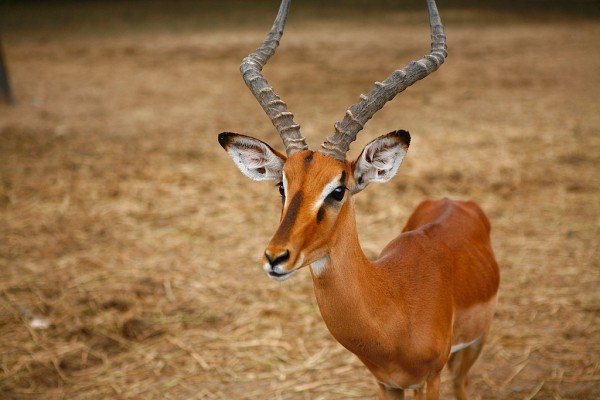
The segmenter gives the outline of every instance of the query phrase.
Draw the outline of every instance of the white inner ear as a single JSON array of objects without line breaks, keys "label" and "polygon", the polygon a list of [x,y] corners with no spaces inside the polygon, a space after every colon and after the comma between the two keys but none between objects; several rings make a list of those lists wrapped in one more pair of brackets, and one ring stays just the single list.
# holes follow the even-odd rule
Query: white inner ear
[{"label": "white inner ear", "polygon": [[269,146],[259,140],[248,138],[237,138],[227,149],[228,153],[242,173],[251,179],[259,181],[266,180],[281,180],[282,176],[282,171],[285,161],[275,154]]},{"label": "white inner ear", "polygon": [[357,161],[354,171],[354,175],[356,182],[356,186],[352,192],[357,192],[363,189],[369,182],[386,182],[396,175],[399,168],[406,153],[406,149],[396,140],[385,137],[383,137],[373,141],[366,146]]}]

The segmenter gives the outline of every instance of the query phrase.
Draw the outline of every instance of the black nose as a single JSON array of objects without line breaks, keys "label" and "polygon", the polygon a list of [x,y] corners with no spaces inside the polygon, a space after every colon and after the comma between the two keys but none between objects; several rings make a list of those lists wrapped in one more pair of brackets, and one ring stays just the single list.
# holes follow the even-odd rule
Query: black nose
[{"label": "black nose", "polygon": [[285,252],[279,254],[273,257],[266,251],[265,256],[272,268],[288,260],[290,256],[289,251],[285,249]]}]

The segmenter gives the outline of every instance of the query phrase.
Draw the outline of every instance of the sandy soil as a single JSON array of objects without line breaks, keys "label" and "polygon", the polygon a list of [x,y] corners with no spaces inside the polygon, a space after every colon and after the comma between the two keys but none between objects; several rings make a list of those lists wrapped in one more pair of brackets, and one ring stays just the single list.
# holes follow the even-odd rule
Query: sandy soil
[{"label": "sandy soil", "polygon": [[[274,185],[252,183],[239,173],[215,140],[220,131],[254,134],[281,149],[277,134],[237,73],[240,60],[261,41],[275,10],[251,19],[239,11],[152,2],[143,12],[129,3],[68,4],[55,9],[39,4],[16,5],[6,17],[3,39],[16,105],[0,105],[0,397],[8,399],[299,399],[374,398],[375,383],[364,367],[330,337],[316,307],[308,271],[300,272],[291,282],[273,283],[259,268],[259,258],[279,219],[280,198]],[[536,18],[440,6],[448,35],[450,55],[442,69],[397,97],[370,121],[349,153],[352,158],[373,137],[400,128],[412,132],[411,148],[399,175],[387,185],[372,185],[357,198],[358,223],[364,252],[373,257],[401,228],[413,208],[424,198],[470,198],[480,203],[492,220],[494,245],[502,271],[501,295],[490,342],[470,375],[473,399],[600,399],[600,93],[600,25],[597,19],[554,15]],[[393,69],[427,52],[429,39],[425,13],[420,10],[320,12],[301,8],[291,15],[281,48],[264,73],[293,111],[311,145],[315,149],[348,107]],[[446,377],[442,390],[446,397],[452,390]]]}]

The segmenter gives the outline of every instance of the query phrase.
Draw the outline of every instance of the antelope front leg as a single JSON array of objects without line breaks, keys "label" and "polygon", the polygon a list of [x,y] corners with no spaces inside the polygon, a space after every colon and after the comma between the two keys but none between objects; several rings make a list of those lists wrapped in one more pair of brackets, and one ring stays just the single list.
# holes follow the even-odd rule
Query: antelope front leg
[{"label": "antelope front leg", "polygon": [[389,388],[381,384],[379,384],[378,395],[378,400],[403,400],[404,398],[404,390],[400,389],[397,389]]},{"label": "antelope front leg", "polygon": [[418,389],[415,390],[413,400],[426,400],[425,395],[425,384]]},{"label": "antelope front leg", "polygon": [[437,373],[436,375],[427,380],[426,393],[425,400],[439,400],[440,388],[441,377],[441,373]]}]

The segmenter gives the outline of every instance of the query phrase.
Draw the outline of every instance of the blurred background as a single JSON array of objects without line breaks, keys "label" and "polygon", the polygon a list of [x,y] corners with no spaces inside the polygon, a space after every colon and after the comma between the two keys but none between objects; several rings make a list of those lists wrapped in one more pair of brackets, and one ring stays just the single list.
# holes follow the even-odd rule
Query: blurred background
[{"label": "blurred background", "polygon": [[[318,312],[307,269],[283,284],[269,280],[260,268],[260,257],[278,222],[280,198],[274,185],[251,182],[241,175],[217,142],[218,132],[232,131],[256,136],[282,150],[279,135],[243,83],[238,70],[241,59],[260,45],[277,11],[278,1],[4,1],[0,3],[0,35],[14,103],[0,102],[0,399],[373,399],[376,387],[369,372],[330,336]],[[439,71],[401,93],[369,122],[348,154],[351,159],[374,137],[399,128],[411,131],[411,148],[399,174],[387,185],[373,185],[356,197],[358,227],[364,252],[373,258],[398,232],[421,199],[449,197],[478,201],[492,220],[492,239],[502,272],[499,305],[489,344],[470,374],[472,399],[600,399],[600,173],[600,8],[597,1],[438,1],[448,40],[449,58]],[[425,3],[419,0],[294,1],[280,48],[263,73],[290,108],[312,148],[316,149],[350,105],[395,69],[428,53],[430,40]],[[444,376],[443,396],[450,396],[451,385]]]}]

